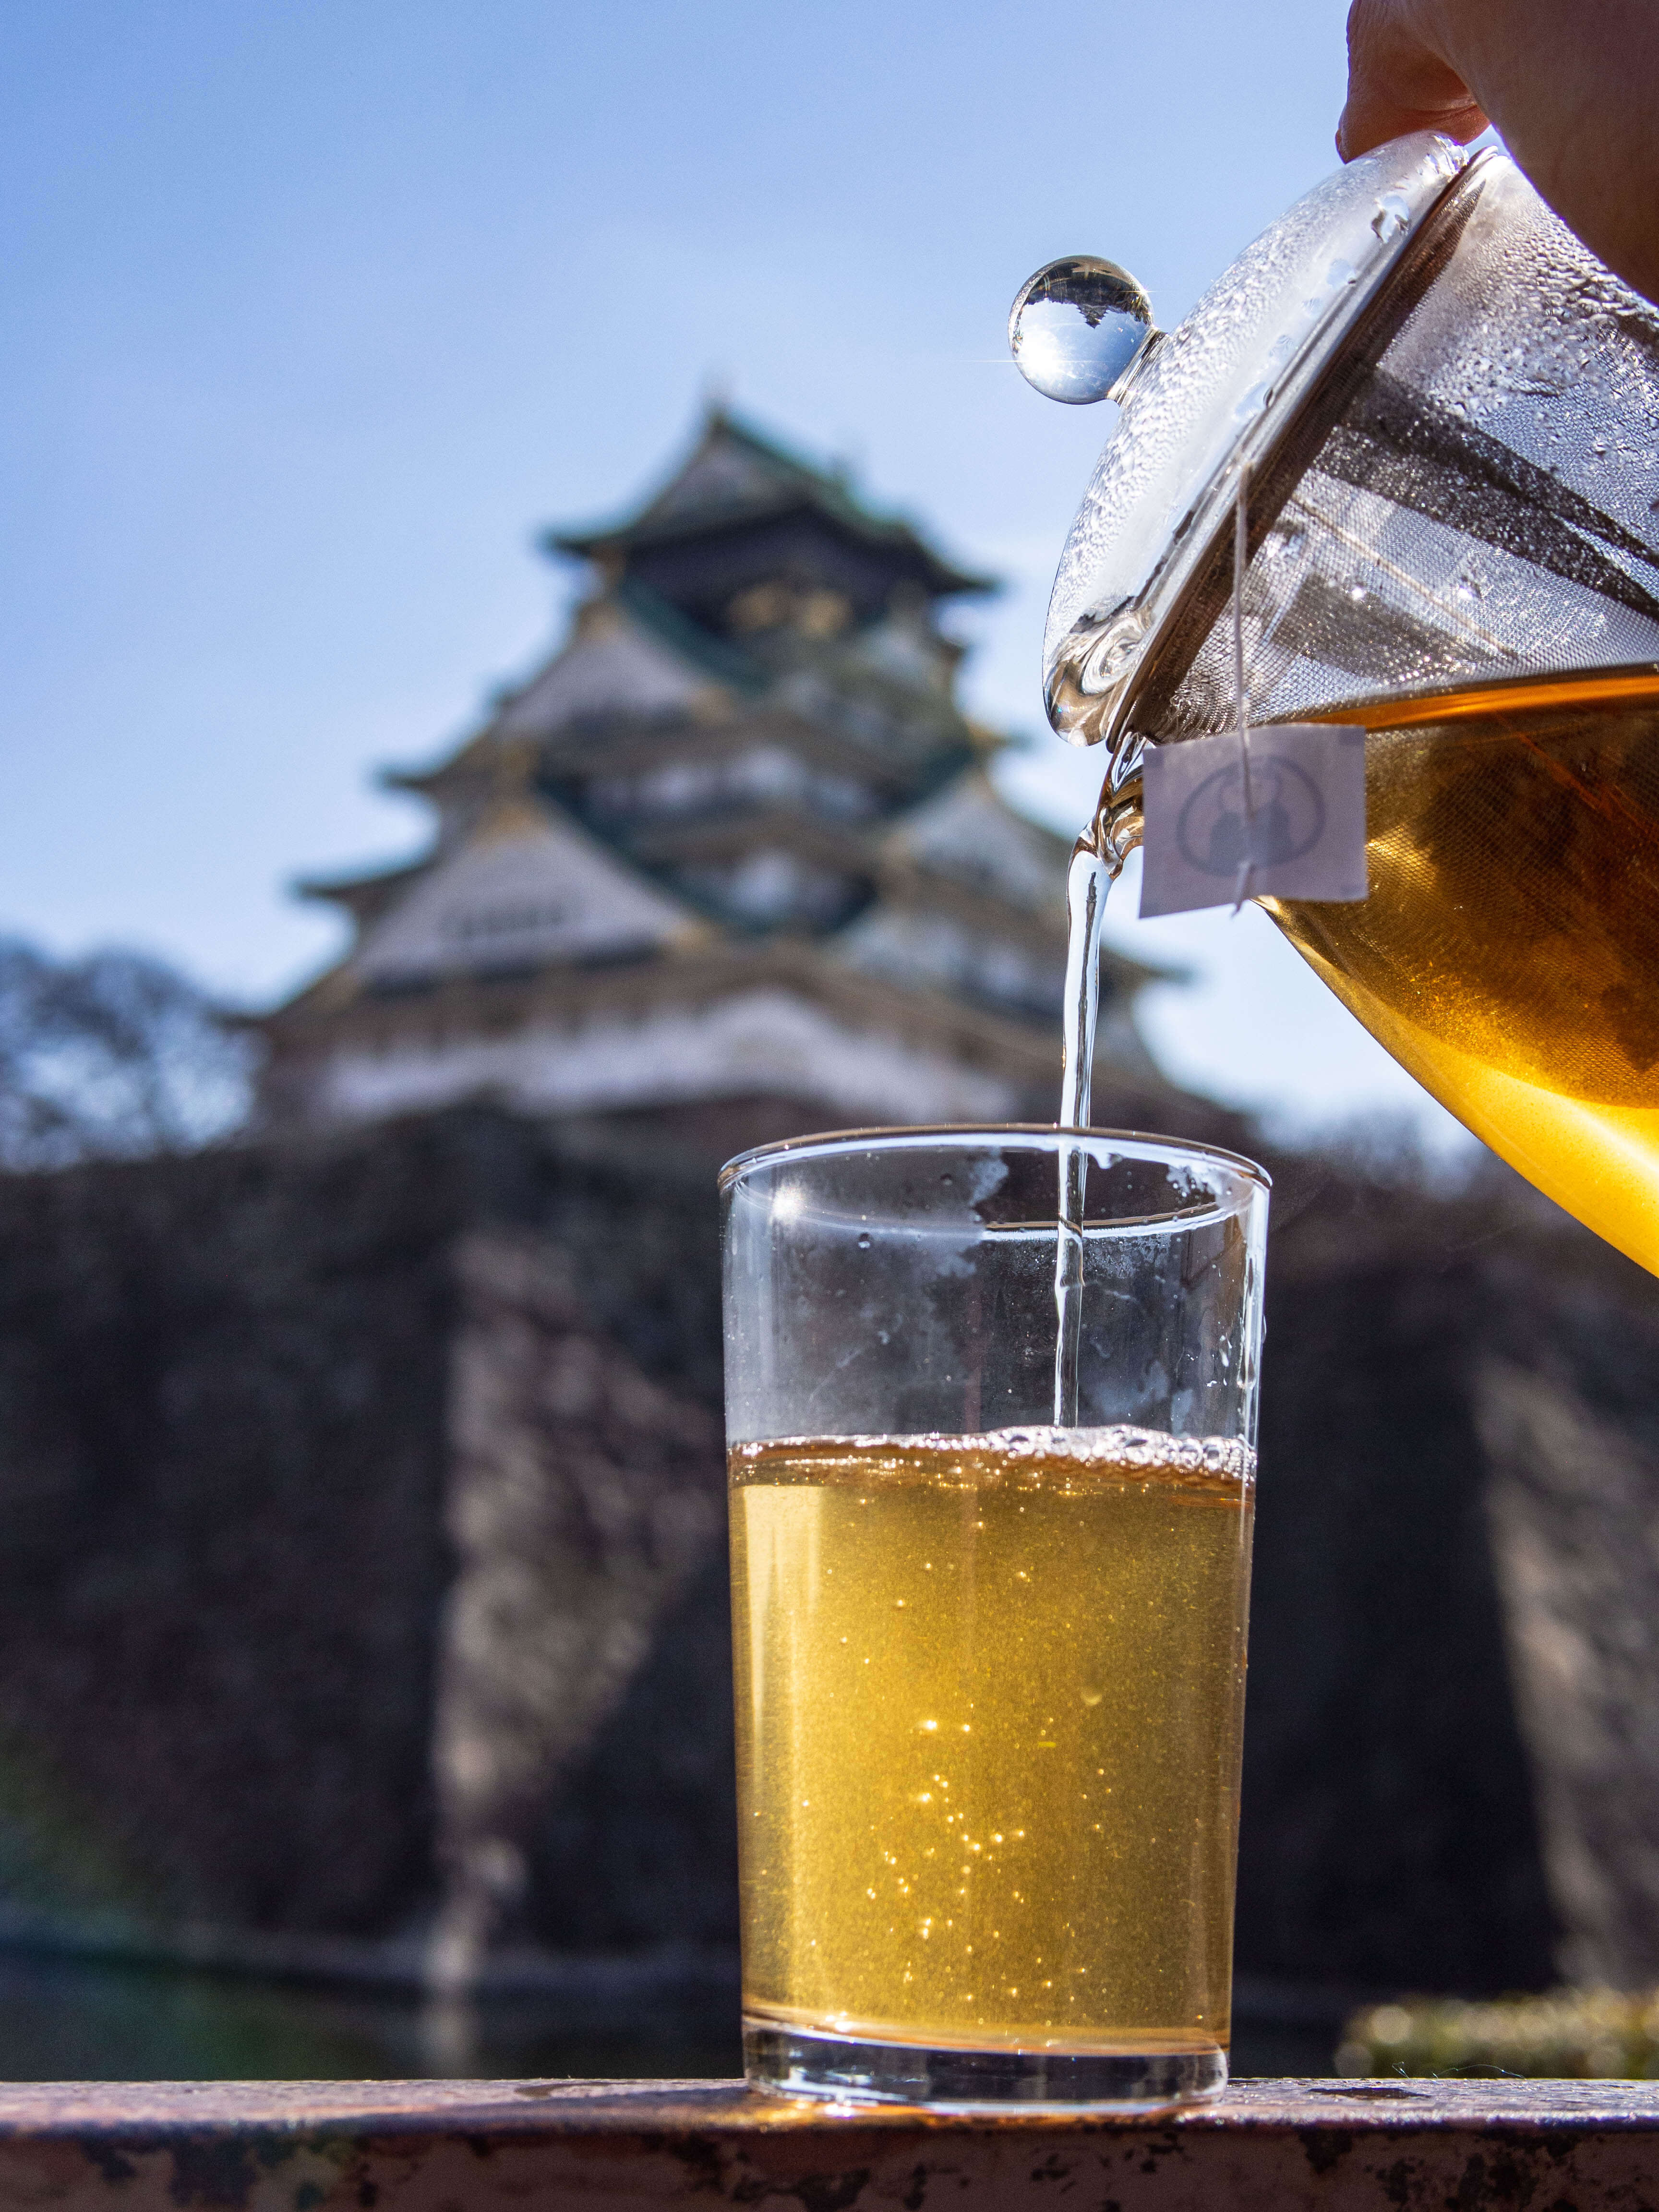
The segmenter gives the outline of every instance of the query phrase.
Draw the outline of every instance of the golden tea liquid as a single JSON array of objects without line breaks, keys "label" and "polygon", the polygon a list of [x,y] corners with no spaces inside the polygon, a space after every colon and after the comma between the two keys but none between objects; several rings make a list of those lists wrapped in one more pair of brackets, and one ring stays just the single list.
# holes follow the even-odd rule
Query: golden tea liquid
[{"label": "golden tea liquid", "polygon": [[1366,722],[1369,898],[1358,905],[1263,902],[1314,969],[1389,1050],[1479,1136],[1570,1212],[1644,1266],[1659,1273],[1659,674],[1628,672],[1532,682],[1344,710],[1340,719]]},{"label": "golden tea liquid", "polygon": [[730,1455],[746,2016],[752,2021],[939,2045],[1054,2051],[1224,2050],[1229,2038],[1232,1890],[1244,1677],[1254,1456],[1242,1444],[1120,1429],[750,1443]]}]

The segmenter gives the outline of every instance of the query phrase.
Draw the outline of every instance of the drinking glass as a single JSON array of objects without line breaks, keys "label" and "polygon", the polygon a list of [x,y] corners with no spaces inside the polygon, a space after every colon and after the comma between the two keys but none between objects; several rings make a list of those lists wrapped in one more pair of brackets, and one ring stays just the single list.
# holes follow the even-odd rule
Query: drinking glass
[{"label": "drinking glass", "polygon": [[[746,2069],[754,2084],[798,2094],[975,2109],[1164,2106],[1219,2094],[1225,2075],[1267,1176],[1237,1155],[1136,1134],[1025,1127],[862,1131],[763,1146],[721,1175]],[[1055,1425],[1057,1191],[1064,1164],[1082,1249],[1073,1422]]]}]

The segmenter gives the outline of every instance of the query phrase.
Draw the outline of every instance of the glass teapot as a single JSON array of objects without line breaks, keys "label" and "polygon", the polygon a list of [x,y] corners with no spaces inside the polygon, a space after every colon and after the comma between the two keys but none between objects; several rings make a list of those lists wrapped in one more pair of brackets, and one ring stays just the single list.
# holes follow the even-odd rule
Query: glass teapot
[{"label": "glass teapot", "polygon": [[1140,287],[1110,262],[1053,263],[1021,290],[1010,325],[1016,359],[1036,387],[1068,402],[1112,397],[1121,410],[1068,538],[1054,587],[1045,648],[1046,703],[1056,729],[1109,757],[1092,842],[1114,867],[1137,840],[1142,749],[1230,727],[1243,690],[1255,723],[1324,720],[1365,726],[1369,896],[1358,904],[1261,902],[1298,951],[1390,1053],[1494,1150],[1599,1234],[1659,1273],[1659,313],[1601,264],[1546,206],[1508,157],[1421,133],[1377,149],[1322,183],[1243,253],[1172,334],[1158,333]]}]

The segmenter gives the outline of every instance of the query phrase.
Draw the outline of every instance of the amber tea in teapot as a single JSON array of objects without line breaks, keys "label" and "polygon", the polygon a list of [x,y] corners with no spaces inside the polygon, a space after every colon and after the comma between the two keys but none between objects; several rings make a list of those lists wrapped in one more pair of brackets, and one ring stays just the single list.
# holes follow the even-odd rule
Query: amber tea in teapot
[{"label": "amber tea in teapot", "polygon": [[1297,950],[1387,1049],[1470,1128],[1551,1197],[1642,1264],[1659,1273],[1659,671],[1516,681],[1344,709],[1344,718],[1367,721],[1369,898],[1355,904],[1265,904]]}]

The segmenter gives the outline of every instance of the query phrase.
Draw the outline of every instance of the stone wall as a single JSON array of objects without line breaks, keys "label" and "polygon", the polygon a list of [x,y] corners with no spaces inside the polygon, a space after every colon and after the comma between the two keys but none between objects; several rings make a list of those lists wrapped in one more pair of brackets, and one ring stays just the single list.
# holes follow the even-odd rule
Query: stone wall
[{"label": "stone wall", "polygon": [[1333,1180],[1294,1212],[1295,1171],[1281,1176],[1270,1251],[1240,1876],[1240,1969],[1275,1978],[1364,1988],[1494,1990],[1547,1983],[1553,1931],[1482,1506],[1486,1474],[1472,1389],[1487,1302],[1481,1269],[1488,1212]]},{"label": "stone wall", "polygon": [[[0,1932],[46,1929],[421,1980],[441,1991],[581,1960],[647,2002],[651,1960],[680,1960],[712,2005],[729,2005],[735,1893],[714,1186],[704,1163],[602,1130],[549,1131],[482,1110],[343,1136],[0,1182]],[[1659,1659],[1652,1646],[1659,1449],[1659,1286],[1504,1177],[1449,1200],[1387,1175],[1280,1160],[1273,1241],[1237,1950],[1242,1971],[1279,1985],[1487,1990],[1547,1983],[1563,1957],[1617,1980],[1659,1972]]]},{"label": "stone wall", "polygon": [[0,1896],[15,1907],[292,1937],[427,1942],[465,1954],[469,1914],[511,1928],[537,1807],[563,1759],[583,1753],[649,1654],[656,1617],[722,1541],[714,1207],[706,1185],[557,1155],[533,1128],[484,1114],[397,1126],[377,1134],[0,1179]]},{"label": "stone wall", "polygon": [[[455,1567],[439,1624],[434,1768],[443,1904],[434,1929],[430,1974],[439,1990],[469,1988],[503,1933],[520,1932],[529,1905],[533,1851],[550,1805],[580,1803],[593,1785],[577,1778],[602,1740],[647,1729],[647,1770],[673,1765],[673,1736],[636,1709],[618,1732],[618,1710],[644,1671],[688,1585],[724,1551],[725,1506],[722,1426],[714,1411],[652,1377],[591,1319],[566,1250],[542,1230],[522,1226],[471,1229],[453,1255],[461,1304],[451,1349],[445,1518]],[[647,1903],[655,1884],[643,1867],[632,1869],[633,1928],[599,1923],[584,1895],[587,1869],[621,1873],[603,1822],[588,1838],[589,1850],[557,1870],[544,1849],[535,1858],[537,1919],[566,1917],[566,1946],[589,1951],[670,1939],[678,1916]],[[696,1735],[708,1724],[697,1712],[676,1717]],[[729,1709],[729,1688],[712,1680],[712,1702]],[[730,1938],[725,1899],[717,1913],[718,1935]]]},{"label": "stone wall", "polygon": [[1644,1277],[1632,1297],[1618,1268],[1567,1265],[1549,1279],[1522,1263],[1491,1269],[1486,1285],[1493,1320],[1475,1375],[1474,1412],[1490,1475],[1486,1501],[1522,1726],[1536,1781],[1545,1861],[1563,1929],[1560,1965],[1577,1982],[1630,1989],[1659,1984],[1659,1304]]}]

